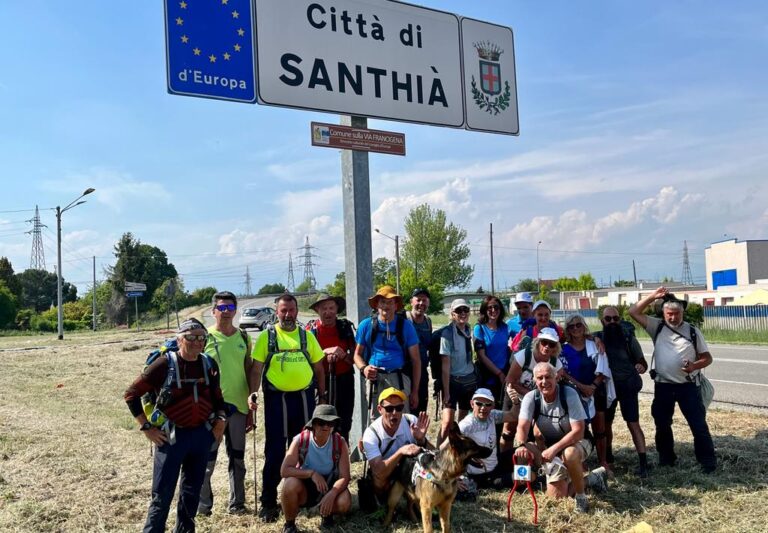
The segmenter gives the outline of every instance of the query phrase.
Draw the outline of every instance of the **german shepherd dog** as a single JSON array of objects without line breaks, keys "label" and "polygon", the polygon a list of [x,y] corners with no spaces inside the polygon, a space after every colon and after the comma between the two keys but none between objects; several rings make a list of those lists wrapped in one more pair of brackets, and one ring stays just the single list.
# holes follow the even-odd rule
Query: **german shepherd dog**
[{"label": "german shepherd dog", "polygon": [[[446,533],[450,532],[450,511],[458,490],[458,478],[465,472],[467,463],[474,459],[485,459],[492,453],[489,448],[478,445],[472,439],[461,434],[458,424],[454,421],[448,433],[448,443],[433,455],[423,454],[418,457],[408,457],[403,459],[388,495],[388,511],[384,520],[385,528],[391,524],[395,508],[404,492],[408,501],[407,508],[410,520],[416,520],[414,509],[418,505],[421,513],[422,523],[424,533],[432,533],[432,509],[438,507],[442,532]],[[414,466],[420,469],[424,475],[417,477],[412,481]]]}]

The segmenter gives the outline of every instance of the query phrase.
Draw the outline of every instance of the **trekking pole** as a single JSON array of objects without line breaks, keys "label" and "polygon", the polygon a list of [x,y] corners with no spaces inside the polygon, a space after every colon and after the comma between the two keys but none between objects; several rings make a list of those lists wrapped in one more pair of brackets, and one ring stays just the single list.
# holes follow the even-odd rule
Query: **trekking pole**
[{"label": "trekking pole", "polygon": [[329,390],[328,392],[329,404],[335,406],[336,404],[336,381],[335,366],[335,362],[331,362],[329,365]]},{"label": "trekking pole", "polygon": [[252,430],[253,436],[252,440],[253,462],[253,470],[254,492],[254,515],[257,515],[258,497],[258,482],[257,455],[257,409],[253,409],[253,426]]}]

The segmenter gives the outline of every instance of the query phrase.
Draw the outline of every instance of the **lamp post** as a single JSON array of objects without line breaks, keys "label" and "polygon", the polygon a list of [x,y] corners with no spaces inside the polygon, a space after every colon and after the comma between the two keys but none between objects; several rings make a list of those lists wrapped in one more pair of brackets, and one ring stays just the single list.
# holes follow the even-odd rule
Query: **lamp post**
[{"label": "lamp post", "polygon": [[379,233],[381,235],[386,237],[395,242],[396,264],[396,290],[397,294],[400,294],[400,267],[399,244],[399,235],[396,235],[393,237],[382,232],[378,228],[374,228],[375,232]]},{"label": "lamp post", "polygon": [[[61,242],[61,217],[64,212],[86,202],[80,199],[96,190],[89,187],[78,197],[63,208],[59,206],[55,207],[57,222],[57,311],[58,333],[58,340],[63,340],[63,296]],[[94,298],[95,296],[95,287],[94,289]]]},{"label": "lamp post", "polygon": [[540,272],[539,251],[540,246],[542,243],[542,241],[538,241],[536,251],[537,273],[537,289],[540,294],[541,290],[541,279]]}]

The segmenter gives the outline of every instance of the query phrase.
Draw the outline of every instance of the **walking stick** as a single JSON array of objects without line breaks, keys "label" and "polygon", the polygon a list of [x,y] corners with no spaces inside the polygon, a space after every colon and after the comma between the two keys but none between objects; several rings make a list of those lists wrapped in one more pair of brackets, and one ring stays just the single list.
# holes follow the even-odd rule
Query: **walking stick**
[{"label": "walking stick", "polygon": [[254,515],[257,515],[258,499],[258,482],[257,455],[257,409],[253,409],[253,427],[252,432],[253,436],[252,440],[253,462],[254,498]]},{"label": "walking stick", "polygon": [[335,362],[329,362],[329,380],[328,403],[331,405],[336,406],[336,381],[335,366]]}]

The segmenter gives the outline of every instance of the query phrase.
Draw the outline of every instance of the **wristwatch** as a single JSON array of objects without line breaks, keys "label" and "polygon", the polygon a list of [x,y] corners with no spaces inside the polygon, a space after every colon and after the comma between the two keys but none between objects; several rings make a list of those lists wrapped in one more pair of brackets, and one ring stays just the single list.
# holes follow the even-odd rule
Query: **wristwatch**
[{"label": "wristwatch", "polygon": [[149,421],[145,421],[140,428],[140,431],[146,431],[151,429],[154,427]]}]

